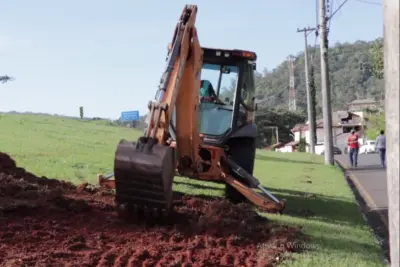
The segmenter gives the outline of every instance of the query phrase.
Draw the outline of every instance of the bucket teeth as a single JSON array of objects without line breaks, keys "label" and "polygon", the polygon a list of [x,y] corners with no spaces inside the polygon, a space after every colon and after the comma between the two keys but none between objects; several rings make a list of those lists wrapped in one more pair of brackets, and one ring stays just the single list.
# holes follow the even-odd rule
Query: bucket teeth
[{"label": "bucket teeth", "polygon": [[160,220],[167,221],[171,217],[169,212],[165,209],[161,209],[153,207],[154,208],[145,207],[139,208],[138,205],[121,204],[117,206],[118,215],[122,219],[133,223],[144,222],[156,222]]},{"label": "bucket teeth", "polygon": [[175,171],[175,157],[173,148],[161,145],[155,145],[151,152],[144,152],[136,149],[136,143],[126,141],[122,139],[117,148],[114,164],[114,170],[116,193],[115,202],[123,204],[124,208],[118,210],[120,216],[126,219],[145,220],[158,218],[162,215],[167,218],[171,209],[172,201],[172,184]]}]

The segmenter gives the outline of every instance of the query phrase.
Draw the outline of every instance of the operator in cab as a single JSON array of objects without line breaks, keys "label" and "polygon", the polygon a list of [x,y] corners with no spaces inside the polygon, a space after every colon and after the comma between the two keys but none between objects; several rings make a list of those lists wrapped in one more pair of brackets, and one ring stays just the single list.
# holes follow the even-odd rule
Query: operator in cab
[{"label": "operator in cab", "polygon": [[215,102],[216,104],[220,104],[223,105],[225,104],[221,101],[219,99],[216,94],[214,89],[210,81],[206,80],[201,80],[200,95],[200,101],[203,102]]}]

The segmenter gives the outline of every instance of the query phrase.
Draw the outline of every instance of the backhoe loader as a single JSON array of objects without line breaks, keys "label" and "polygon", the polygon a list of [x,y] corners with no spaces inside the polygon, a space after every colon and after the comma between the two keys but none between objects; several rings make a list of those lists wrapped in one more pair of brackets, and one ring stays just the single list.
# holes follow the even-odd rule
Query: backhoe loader
[{"label": "backhoe loader", "polygon": [[114,173],[107,176],[99,175],[100,185],[115,189],[115,202],[120,215],[126,216],[155,217],[171,215],[173,194],[172,187],[174,175],[209,181],[226,183],[225,191],[226,197],[236,203],[247,199],[264,211],[282,213],[286,202],[278,199],[262,186],[253,175],[256,147],[255,142],[257,131],[254,121],[254,115],[256,108],[254,93],[255,89],[254,74],[257,56],[252,51],[205,48],[200,46],[195,23],[197,12],[197,5],[186,5],[177,24],[168,53],[166,69],[162,76],[155,100],[149,103],[148,126],[143,136],[135,142],[121,140],[116,149],[114,164]]}]

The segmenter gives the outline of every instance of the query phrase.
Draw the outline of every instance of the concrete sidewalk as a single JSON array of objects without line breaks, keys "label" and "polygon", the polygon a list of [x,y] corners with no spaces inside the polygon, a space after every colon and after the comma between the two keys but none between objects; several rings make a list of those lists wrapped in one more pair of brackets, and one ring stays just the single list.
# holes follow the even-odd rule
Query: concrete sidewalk
[{"label": "concrete sidewalk", "polygon": [[369,155],[360,154],[358,162],[358,167],[350,167],[349,162],[348,155],[339,155],[335,157],[336,161],[343,167],[363,198],[368,207],[369,212],[373,211],[378,213],[383,224],[388,228],[388,199],[387,190],[386,169],[381,167],[379,157],[377,154],[367,154]]},{"label": "concrete sidewalk", "polygon": [[379,161],[379,156],[375,154],[362,155],[364,154],[360,155],[359,154],[358,167],[349,167],[349,159],[344,155],[340,155],[335,158],[340,165],[345,169],[349,177],[357,188],[361,196],[362,196],[370,211],[374,211],[378,212],[385,227],[388,227],[388,202],[386,176],[386,169],[381,167]]},{"label": "concrete sidewalk", "polygon": [[345,174],[350,181],[357,194],[356,195],[360,204],[360,206],[367,218],[370,225],[373,229],[376,235],[380,237],[380,243],[386,257],[389,258],[389,247],[388,206],[387,181],[386,176],[386,169],[380,166],[379,154],[363,154],[359,156],[358,163],[358,167],[351,167],[349,161],[348,155],[338,155],[334,157],[336,161],[344,170]]}]

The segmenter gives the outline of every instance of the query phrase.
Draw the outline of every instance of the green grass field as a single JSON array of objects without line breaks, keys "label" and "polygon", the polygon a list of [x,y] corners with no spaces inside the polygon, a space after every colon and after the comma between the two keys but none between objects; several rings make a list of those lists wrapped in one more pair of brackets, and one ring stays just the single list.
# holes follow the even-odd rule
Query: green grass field
[{"label": "green grass field", "polygon": [[[331,266],[340,267],[349,266],[353,267],[360,266],[370,267],[375,266],[383,266],[380,249],[371,229],[365,223],[353,196],[339,168],[324,166],[322,157],[301,153],[280,153],[259,151],[257,157],[255,175],[264,185],[279,197],[287,200],[288,206],[285,215],[265,215],[278,223],[302,226],[305,233],[312,238],[307,246],[311,251],[293,256],[294,260],[284,262],[283,266]],[[16,160],[18,165],[37,175],[66,180],[76,183],[87,181],[95,184],[97,173],[112,172],[115,148],[122,137],[134,141],[141,133],[131,129],[108,125],[103,121],[82,121],[49,116],[25,115],[0,115],[0,151],[8,153]],[[175,178],[174,190],[189,194],[223,196],[222,185],[186,179],[187,178]]]}]

